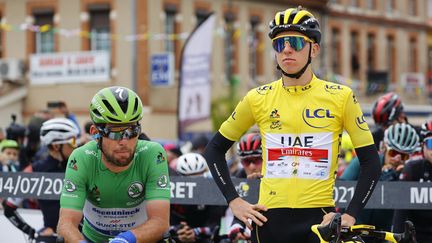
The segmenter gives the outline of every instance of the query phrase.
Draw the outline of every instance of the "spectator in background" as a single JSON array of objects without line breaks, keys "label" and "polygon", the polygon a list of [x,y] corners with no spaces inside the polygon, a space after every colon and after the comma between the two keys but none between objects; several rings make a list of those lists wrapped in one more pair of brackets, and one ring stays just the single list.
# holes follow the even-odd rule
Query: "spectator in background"
[{"label": "spectator in background", "polygon": [[[173,204],[172,206],[170,224],[170,232],[176,241],[181,243],[186,242],[209,243],[212,242],[211,238],[219,226],[220,220],[224,213],[226,208],[225,206],[192,205],[179,205]],[[176,166],[177,172],[184,176],[202,177],[208,169],[205,159],[201,154],[195,153],[188,153],[179,157]]]},{"label": "spectator in background", "polygon": [[375,102],[372,109],[372,114],[375,124],[377,127],[372,133],[375,145],[379,151],[380,147],[380,144],[383,139],[384,135],[384,130],[393,124],[398,123],[407,123],[407,118],[404,112],[404,107],[401,98],[395,93],[391,92],[379,97]]},{"label": "spectator in background", "polygon": [[0,143],[2,141],[6,138],[4,132],[4,131],[1,127],[0,130]]},{"label": "spectator in background", "polygon": [[41,110],[37,112],[31,117],[27,127],[27,143],[24,149],[25,153],[26,161],[21,161],[21,168],[25,168],[32,160],[40,160],[47,157],[48,153],[46,148],[41,149],[40,142],[40,130],[42,126],[43,122],[53,118],[53,114],[49,110],[45,109],[46,110]]},{"label": "spectator in background", "polygon": [[[410,155],[414,153],[419,145],[419,137],[415,129],[411,125],[404,123],[397,123],[390,126],[385,130],[380,157],[382,168],[382,172],[380,177],[380,181],[397,181],[406,161],[409,159]],[[393,210],[385,209],[364,209],[359,215],[357,219],[357,224],[371,224],[376,226],[378,230],[391,230]],[[354,158],[339,179],[346,180],[357,180],[358,178],[360,167],[358,159]],[[382,242],[372,239],[365,239],[366,242]]]},{"label": "spectator in background", "polygon": [[204,151],[207,144],[208,144],[209,140],[205,135],[201,135],[197,137],[196,136],[193,140],[192,138],[192,148],[191,152],[195,152],[201,154],[203,154]]},{"label": "spectator in background", "polygon": [[13,140],[3,140],[0,144],[1,152],[0,161],[2,166],[0,169],[0,171],[5,172],[15,172],[19,171],[19,164],[18,157],[20,148],[17,142]]},{"label": "spectator in background", "polygon": [[[40,137],[42,143],[47,146],[49,155],[43,160],[33,162],[28,171],[41,172],[64,172],[66,168],[67,160],[70,155],[77,144],[78,129],[74,123],[68,119],[64,118],[53,118],[43,123],[41,128]],[[39,235],[46,236],[54,234],[56,230],[57,223],[59,219],[59,215],[60,205],[59,200],[38,200],[39,205],[43,215],[44,226],[38,233]],[[3,202],[4,212],[5,216],[18,228],[29,235],[33,240],[34,236],[35,230],[26,223],[18,214],[17,209],[23,200],[18,198],[13,199],[9,198]]]},{"label": "spectator in background", "polygon": [[64,117],[73,121],[78,128],[79,129],[79,133],[78,137],[82,136],[81,135],[80,125],[79,124],[76,118],[75,114],[71,113],[68,108],[66,103],[63,101],[50,101],[46,103],[49,110],[54,116],[55,117]]},{"label": "spectator in background", "polygon": [[347,133],[343,133],[342,136],[340,149],[338,159],[338,164],[337,177],[340,177],[345,169],[353,158],[357,157],[356,156],[355,150],[350,137]]},{"label": "spectator in background", "polygon": [[6,129],[6,139],[10,140],[14,140],[17,142],[21,149],[20,150],[19,156],[20,166],[20,171],[24,168],[26,164],[28,164],[30,159],[27,155],[25,149],[23,149],[25,146],[24,141],[25,143],[26,133],[26,127],[17,123],[16,120],[16,116],[17,115],[13,114],[11,116],[12,120],[11,124]]},{"label": "spectator in background", "polygon": [[241,138],[238,144],[237,150],[237,154],[240,158],[240,162],[242,165],[244,167],[236,172],[235,177],[242,178],[254,179],[261,178],[262,159],[261,136],[259,133],[250,133],[241,137]]},{"label": "spectator in background", "polygon": [[[432,120],[428,120],[422,125],[421,134],[423,142],[422,143],[422,150],[424,159],[413,160],[406,164],[403,169],[400,180],[405,181],[411,181],[424,182],[430,184],[432,180]],[[416,237],[418,242],[432,242],[432,227],[431,223],[432,219],[432,210],[396,210],[394,216],[393,222],[394,232],[404,232],[404,221],[409,220],[414,223],[416,230]]]},{"label": "spectator in background", "polygon": [[179,147],[178,148],[175,144],[169,143],[163,146],[167,154],[167,159],[169,167],[169,170],[170,176],[173,175],[177,175],[176,168],[177,159],[182,155],[183,155]]}]

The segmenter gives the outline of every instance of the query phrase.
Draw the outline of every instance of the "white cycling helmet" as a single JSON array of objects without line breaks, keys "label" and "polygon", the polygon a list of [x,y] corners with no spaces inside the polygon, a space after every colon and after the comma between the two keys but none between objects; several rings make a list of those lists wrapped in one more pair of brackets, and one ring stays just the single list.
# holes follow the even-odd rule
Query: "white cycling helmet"
[{"label": "white cycling helmet", "polygon": [[179,157],[177,160],[176,168],[179,173],[183,175],[194,175],[198,174],[203,173],[207,170],[207,164],[205,159],[201,154],[195,153],[188,153]]},{"label": "white cycling helmet", "polygon": [[40,132],[40,139],[43,145],[58,144],[63,144],[70,143],[72,139],[76,139],[79,133],[79,129],[77,127],[74,122],[69,119],[65,118],[56,118],[43,122]]},{"label": "white cycling helmet", "polygon": [[389,147],[394,149],[400,152],[407,153],[414,153],[419,146],[419,137],[415,129],[411,125],[404,123],[397,123],[392,125],[385,130],[384,137],[384,141]]}]

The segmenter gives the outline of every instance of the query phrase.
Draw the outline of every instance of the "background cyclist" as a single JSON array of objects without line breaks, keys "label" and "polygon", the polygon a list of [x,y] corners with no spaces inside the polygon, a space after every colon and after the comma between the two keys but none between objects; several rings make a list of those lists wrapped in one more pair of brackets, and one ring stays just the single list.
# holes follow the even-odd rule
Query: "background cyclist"
[{"label": "background cyclist", "polygon": [[[421,135],[423,140],[422,145],[422,150],[424,158],[410,161],[404,166],[401,176],[402,181],[432,182],[432,120],[428,120],[421,126]],[[404,229],[404,221],[409,220],[414,223],[418,242],[432,242],[432,210],[396,210],[395,213],[393,222],[394,228],[394,232],[402,232]]]},{"label": "background cyclist", "polygon": [[[116,243],[155,242],[160,240],[169,226],[169,213],[170,185],[165,151],[159,143],[143,140],[138,140],[138,136],[141,132],[142,104],[140,98],[131,89],[115,86],[102,89],[95,94],[90,105],[90,115],[94,124],[90,130],[95,139],[76,149],[70,157],[65,176],[65,181],[61,199],[60,219],[58,226],[58,233],[65,238],[66,242],[108,242]],[[84,215],[84,221],[82,233],[78,230],[78,225]]]}]

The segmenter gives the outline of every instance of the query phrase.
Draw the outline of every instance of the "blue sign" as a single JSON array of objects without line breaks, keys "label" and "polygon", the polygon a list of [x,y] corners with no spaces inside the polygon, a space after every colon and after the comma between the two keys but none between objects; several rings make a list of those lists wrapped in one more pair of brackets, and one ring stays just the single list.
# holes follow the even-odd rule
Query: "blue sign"
[{"label": "blue sign", "polygon": [[169,86],[173,84],[174,72],[174,58],[172,53],[165,53],[153,54],[151,57],[151,82],[152,86]]}]

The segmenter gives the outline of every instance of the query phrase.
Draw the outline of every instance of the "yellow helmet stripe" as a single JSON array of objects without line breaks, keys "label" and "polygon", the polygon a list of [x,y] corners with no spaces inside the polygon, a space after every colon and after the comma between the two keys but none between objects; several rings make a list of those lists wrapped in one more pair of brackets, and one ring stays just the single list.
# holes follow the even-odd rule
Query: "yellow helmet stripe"
[{"label": "yellow helmet stripe", "polygon": [[275,21],[276,26],[280,24],[280,12],[277,12],[274,19]]},{"label": "yellow helmet stripe", "polygon": [[283,24],[288,24],[288,20],[291,14],[294,10],[297,10],[293,8],[290,8],[285,10]]},{"label": "yellow helmet stripe", "polygon": [[298,23],[304,16],[308,16],[312,18],[314,18],[314,17],[310,12],[305,10],[302,10],[298,12],[295,17],[292,24],[298,24]]}]

